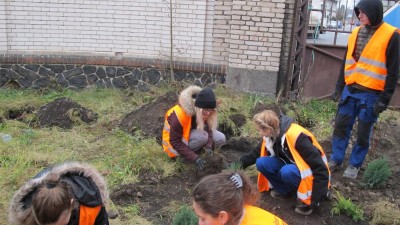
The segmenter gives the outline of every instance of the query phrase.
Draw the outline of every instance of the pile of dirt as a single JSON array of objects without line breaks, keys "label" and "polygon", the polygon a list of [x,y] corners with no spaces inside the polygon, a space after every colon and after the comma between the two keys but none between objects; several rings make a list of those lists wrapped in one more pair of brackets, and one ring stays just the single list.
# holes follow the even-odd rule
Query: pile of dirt
[{"label": "pile of dirt", "polygon": [[43,106],[39,109],[37,113],[38,121],[38,125],[42,127],[58,126],[59,127],[68,129],[72,128],[74,124],[85,123],[91,123],[97,121],[98,115],[94,112],[81,106],[75,102],[70,99],[66,98],[59,98]]},{"label": "pile of dirt", "polygon": [[132,112],[127,115],[120,121],[119,126],[121,129],[131,134],[133,134],[138,131],[140,131],[144,137],[148,138],[151,137],[156,137],[157,141],[161,144],[161,138],[164,121],[164,117],[167,110],[177,104],[178,95],[174,92],[170,92],[162,96],[154,101]]}]

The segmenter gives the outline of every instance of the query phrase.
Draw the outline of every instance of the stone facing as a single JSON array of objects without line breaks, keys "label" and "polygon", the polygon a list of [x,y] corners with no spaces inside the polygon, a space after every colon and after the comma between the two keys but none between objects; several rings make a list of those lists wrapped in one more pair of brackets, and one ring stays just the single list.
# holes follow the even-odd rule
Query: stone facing
[{"label": "stone facing", "polygon": [[[0,58],[0,88],[12,83],[24,88],[35,88],[58,87],[73,89],[81,89],[94,86],[105,88],[119,88],[123,89],[130,88],[138,89],[144,91],[148,91],[151,85],[155,86],[165,81],[170,80],[170,72],[166,61],[157,61],[144,59],[122,58],[83,56],[77,56],[23,55],[2,55]],[[208,64],[193,64],[181,62],[174,62],[175,69],[174,70],[175,79],[186,83],[202,86],[225,83],[225,68],[221,66]]]}]

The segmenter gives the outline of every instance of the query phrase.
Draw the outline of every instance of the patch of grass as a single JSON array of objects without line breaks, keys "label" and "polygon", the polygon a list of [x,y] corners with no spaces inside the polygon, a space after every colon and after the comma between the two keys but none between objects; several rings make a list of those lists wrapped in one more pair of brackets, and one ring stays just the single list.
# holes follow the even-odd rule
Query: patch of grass
[{"label": "patch of grass", "polygon": [[380,201],[372,205],[373,209],[372,218],[370,225],[391,225],[400,224],[400,211],[399,207],[392,203],[385,201]]},{"label": "patch of grass", "polygon": [[285,108],[288,109],[287,115],[296,119],[296,122],[312,132],[316,136],[317,140],[325,140],[330,138],[333,132],[333,128],[331,123],[334,118],[337,108],[336,103],[330,100],[322,100],[310,99],[306,101],[294,102],[290,102],[286,103]]},{"label": "patch of grass", "polygon": [[354,203],[349,199],[347,199],[340,194],[340,193],[336,191],[336,200],[333,204],[331,211],[332,215],[336,214],[339,215],[343,213],[348,216],[353,220],[356,222],[363,220],[364,220],[363,211],[360,207]]},{"label": "patch of grass", "polygon": [[383,158],[373,160],[368,164],[363,176],[363,181],[362,186],[366,187],[367,188],[378,188],[384,186],[391,175],[391,169],[386,158],[382,157]]},{"label": "patch of grass", "polygon": [[194,212],[189,206],[185,205],[183,205],[175,215],[172,222],[172,225],[194,225],[198,224],[198,220],[197,216]]}]

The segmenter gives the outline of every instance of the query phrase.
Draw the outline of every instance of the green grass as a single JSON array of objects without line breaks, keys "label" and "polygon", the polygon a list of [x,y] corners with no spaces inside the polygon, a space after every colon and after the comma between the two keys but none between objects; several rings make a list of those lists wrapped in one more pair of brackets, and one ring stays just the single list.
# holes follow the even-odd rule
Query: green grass
[{"label": "green grass", "polygon": [[336,200],[333,204],[331,211],[332,215],[338,214],[336,215],[344,214],[348,216],[353,220],[356,222],[364,220],[364,213],[361,207],[352,202],[350,199],[347,199],[338,192],[336,190],[336,195],[337,199]]},{"label": "green grass", "polygon": [[[154,138],[145,138],[139,133],[132,135],[125,133],[115,126],[125,115],[154,100],[158,97],[170,91],[178,92],[183,89],[178,84],[154,88],[148,92],[142,92],[130,90],[104,89],[86,89],[78,92],[69,90],[24,90],[0,89],[0,122],[0,132],[12,135],[12,141],[4,143],[0,140],[0,188],[3,193],[0,198],[0,224],[7,224],[7,212],[13,193],[27,180],[47,166],[69,160],[88,162],[98,169],[105,177],[111,191],[120,185],[137,182],[140,172],[157,172],[167,176],[176,173],[183,165],[178,162],[171,162]],[[27,115],[22,121],[6,119],[9,111],[30,108],[37,110],[42,106],[60,97],[66,97],[91,110],[98,113],[98,121],[92,124],[80,124],[68,130],[55,127],[49,128],[39,128],[32,126],[36,120],[34,113]],[[225,87],[219,87],[215,90],[217,98],[221,103],[218,109],[220,114],[219,121],[231,125],[233,130],[245,137],[257,137],[252,121],[252,111],[257,103],[268,104],[276,100],[258,95],[246,94],[231,90]],[[328,102],[309,101],[303,104],[298,104],[301,116],[318,118],[318,130],[309,129],[318,137],[327,136],[324,132],[329,133],[328,125],[333,117],[333,109],[335,105]],[[110,201],[110,208],[124,215],[112,221],[112,224],[152,224],[141,216],[140,209],[137,205],[116,206]],[[235,114],[243,114],[247,120],[246,124],[240,128],[236,127],[228,117]],[[175,204],[166,208],[171,216],[180,209]],[[246,171],[256,176],[257,172],[254,167]]]}]

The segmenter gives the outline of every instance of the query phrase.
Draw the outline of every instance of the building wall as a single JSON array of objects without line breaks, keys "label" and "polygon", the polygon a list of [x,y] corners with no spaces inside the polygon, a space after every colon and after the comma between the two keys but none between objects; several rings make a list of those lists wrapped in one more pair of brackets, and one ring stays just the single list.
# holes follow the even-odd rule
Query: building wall
[{"label": "building wall", "polygon": [[[0,33],[0,50],[6,54],[51,54],[98,55],[114,57],[130,57],[168,60],[170,53],[170,14],[168,1],[152,0],[82,0],[78,1],[64,0],[38,0],[33,1],[15,0],[0,2],[0,31],[5,31]],[[283,57],[287,57],[287,53],[282,54],[282,47],[288,46],[284,19],[287,5],[284,0],[207,0],[203,1],[187,0],[173,1],[173,43],[174,61],[213,64],[226,66],[227,83],[242,90],[275,93],[278,74]]]},{"label": "building wall", "polygon": [[0,1],[0,51],[6,51],[7,49],[7,42],[6,21],[6,14],[5,1]]}]

